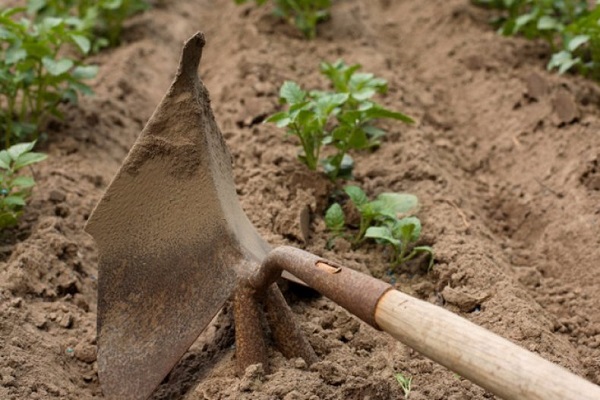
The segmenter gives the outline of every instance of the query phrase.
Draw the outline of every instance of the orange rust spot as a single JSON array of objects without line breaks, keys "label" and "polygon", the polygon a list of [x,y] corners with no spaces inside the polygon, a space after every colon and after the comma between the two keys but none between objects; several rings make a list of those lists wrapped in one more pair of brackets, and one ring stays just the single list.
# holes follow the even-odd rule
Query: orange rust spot
[{"label": "orange rust spot", "polygon": [[341,268],[332,266],[324,262],[320,261],[319,260],[316,264],[316,267],[328,273],[333,274],[337,273],[341,271]]}]

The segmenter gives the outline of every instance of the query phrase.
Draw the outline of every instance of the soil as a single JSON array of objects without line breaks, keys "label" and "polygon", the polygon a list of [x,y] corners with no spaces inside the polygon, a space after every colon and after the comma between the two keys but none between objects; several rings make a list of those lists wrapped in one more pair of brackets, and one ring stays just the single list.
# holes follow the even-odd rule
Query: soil
[{"label": "soil", "polygon": [[[127,22],[122,45],[93,57],[101,70],[93,85],[96,95],[64,108],[66,120],[49,122],[49,140],[41,145],[50,158],[33,170],[38,184],[20,226],[3,233],[0,245],[0,399],[81,399],[102,398],[96,367],[97,251],[92,238],[82,231],[88,216],[174,77],[182,42],[200,29],[208,38],[199,73],[211,94],[214,113],[232,153],[237,190],[246,213],[268,243],[295,245],[393,283],[399,289],[452,311],[600,385],[600,128],[600,91],[595,83],[573,76],[558,76],[544,70],[549,49],[539,42],[499,37],[489,25],[490,12],[472,6],[466,0],[338,1],[315,41],[305,42],[293,29],[271,17],[269,7],[237,6],[231,1],[188,0],[162,3]],[[294,286],[285,295],[321,361],[309,367],[302,359],[288,359],[270,349],[271,375],[258,366],[249,367],[241,378],[235,375],[233,332],[230,309],[226,306],[155,393],[152,399],[403,399],[395,373],[413,376],[411,399],[491,399],[493,395],[360,322],[334,303]],[[288,78],[308,88],[327,88],[318,70],[319,61],[339,58],[389,80],[389,92],[378,99],[385,105],[416,117],[417,124],[382,123],[389,133],[377,151],[356,154],[355,182],[373,196],[386,191],[415,193],[421,199],[422,243],[434,246],[437,263],[429,273],[423,258],[390,273],[387,254],[373,245],[356,250],[340,240],[332,250],[325,249],[328,237],[322,217],[332,188],[325,177],[309,172],[296,160],[297,143],[274,126],[260,122],[279,109],[278,88]]]}]

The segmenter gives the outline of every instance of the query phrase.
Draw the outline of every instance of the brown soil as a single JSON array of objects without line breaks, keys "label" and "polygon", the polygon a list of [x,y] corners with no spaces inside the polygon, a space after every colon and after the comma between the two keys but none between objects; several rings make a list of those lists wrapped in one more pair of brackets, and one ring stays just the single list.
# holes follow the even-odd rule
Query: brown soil
[{"label": "brown soil", "polygon": [[[0,249],[0,399],[85,399],[102,397],[96,374],[95,345],[97,251],[92,240],[82,229],[90,213],[175,74],[181,43],[198,30],[204,31],[208,41],[199,73],[211,93],[215,115],[234,156],[236,184],[245,210],[264,238],[274,245],[285,243],[301,247],[394,283],[399,289],[447,308],[600,385],[600,135],[599,89],[595,84],[576,77],[559,77],[544,70],[547,49],[540,43],[498,37],[487,23],[489,14],[462,1],[336,1],[331,20],[320,27],[318,40],[306,43],[288,26],[273,19],[267,9],[235,5],[233,1],[167,1],[128,22],[123,45],[94,57],[101,70],[93,85],[97,94],[65,109],[66,120],[49,124],[50,140],[43,145],[50,158],[34,170],[38,184],[20,227],[3,233]],[[429,274],[422,260],[390,274],[385,254],[373,247],[355,250],[341,242],[331,251],[324,249],[327,238],[322,217],[329,188],[326,179],[306,171],[295,159],[296,143],[276,127],[259,122],[278,109],[277,87],[288,78],[311,88],[325,87],[317,63],[338,58],[364,65],[363,69],[388,79],[390,91],[380,102],[418,118],[415,127],[389,122],[385,144],[373,154],[356,154],[356,180],[372,197],[383,191],[406,191],[420,196],[424,241],[436,250],[436,265]],[[232,327],[227,306],[160,387],[153,399],[398,399],[403,393],[393,376],[397,371],[414,377],[410,399],[492,399],[489,393],[356,320],[328,300],[294,288],[286,293],[299,321],[321,361],[309,368],[301,359],[288,360],[272,350],[272,375],[251,367],[241,379],[234,374]],[[298,221],[307,208],[311,216],[308,238]]]}]

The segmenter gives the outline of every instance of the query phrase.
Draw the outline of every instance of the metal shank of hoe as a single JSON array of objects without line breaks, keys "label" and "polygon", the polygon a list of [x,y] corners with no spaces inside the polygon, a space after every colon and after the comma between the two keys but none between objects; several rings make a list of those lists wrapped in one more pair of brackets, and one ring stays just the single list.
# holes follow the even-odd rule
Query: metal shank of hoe
[{"label": "metal shank of hoe", "polygon": [[366,279],[364,274],[342,266],[302,250],[287,246],[282,246],[272,250],[263,261],[262,267],[252,279],[254,284],[258,287],[272,281],[283,270],[288,272],[300,279],[310,287],[318,291],[359,318],[375,328],[380,329],[374,317],[378,302],[383,295],[393,288],[389,284],[377,279]]}]

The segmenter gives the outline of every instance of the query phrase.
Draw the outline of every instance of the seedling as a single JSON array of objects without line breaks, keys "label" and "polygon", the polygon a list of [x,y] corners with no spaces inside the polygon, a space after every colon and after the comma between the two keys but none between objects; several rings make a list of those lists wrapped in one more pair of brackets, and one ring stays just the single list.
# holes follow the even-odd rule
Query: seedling
[{"label": "seedling", "polygon": [[[288,106],[288,110],[277,113],[265,120],[274,123],[279,127],[286,127],[289,133],[299,138],[302,148],[298,158],[312,170],[317,170],[319,163],[328,177],[332,180],[351,177],[354,164],[352,157],[348,153],[352,150],[362,150],[379,146],[385,131],[375,127],[372,122],[379,119],[393,119],[413,124],[412,119],[404,114],[386,109],[370,100],[373,95],[384,92],[387,88],[387,82],[368,73],[356,73],[360,65],[348,66],[341,61],[332,64],[322,63],[321,72],[331,80],[335,92],[317,91],[305,91],[296,82],[286,81],[280,89],[280,98]],[[334,148],[333,154],[321,158],[321,151],[324,144]]]},{"label": "seedling", "polygon": [[411,392],[412,378],[413,377],[408,377],[399,372],[394,375],[398,383],[402,389],[404,394],[404,399],[408,400]]},{"label": "seedling", "polygon": [[0,127],[4,132],[4,147],[9,147],[13,139],[22,140],[33,135],[36,139],[39,135],[39,127],[46,117],[52,115],[62,119],[62,114],[57,106],[63,101],[77,102],[78,93],[91,94],[91,89],[82,81],[96,76],[97,67],[85,64],[62,50],[69,45],[84,55],[90,51],[91,45],[84,32],[77,29],[72,19],[66,18],[47,17],[37,24],[26,18],[14,19],[25,9],[13,8],[0,11]]},{"label": "seedling", "polygon": [[0,151],[0,228],[4,228],[16,225],[32,189],[35,184],[33,177],[21,175],[17,175],[18,171],[27,166],[42,161],[47,158],[45,154],[32,152],[35,142],[16,144],[5,150]]},{"label": "seedling", "polygon": [[[326,20],[329,16],[329,9],[331,6],[331,0],[273,0],[274,6],[274,13],[275,15],[288,21],[297,27],[304,35],[308,39],[315,39],[317,32],[316,27],[319,22]],[[267,2],[267,0],[255,0],[257,5],[261,6]],[[248,0],[235,0],[236,4],[242,4],[248,2]]]},{"label": "seedling", "polygon": [[[343,189],[360,215],[360,220],[357,233],[348,237],[355,247],[367,239],[372,239],[381,244],[390,246],[393,250],[392,263],[393,268],[410,260],[420,253],[430,253],[429,269],[433,264],[433,249],[428,246],[413,246],[420,239],[421,224],[419,219],[413,215],[418,209],[418,199],[414,195],[402,193],[381,193],[374,201],[369,201],[363,190],[356,186],[347,186]],[[333,203],[325,213],[325,223],[332,233],[331,243],[336,237],[347,236],[344,231],[347,224],[344,212],[339,203]]]}]

